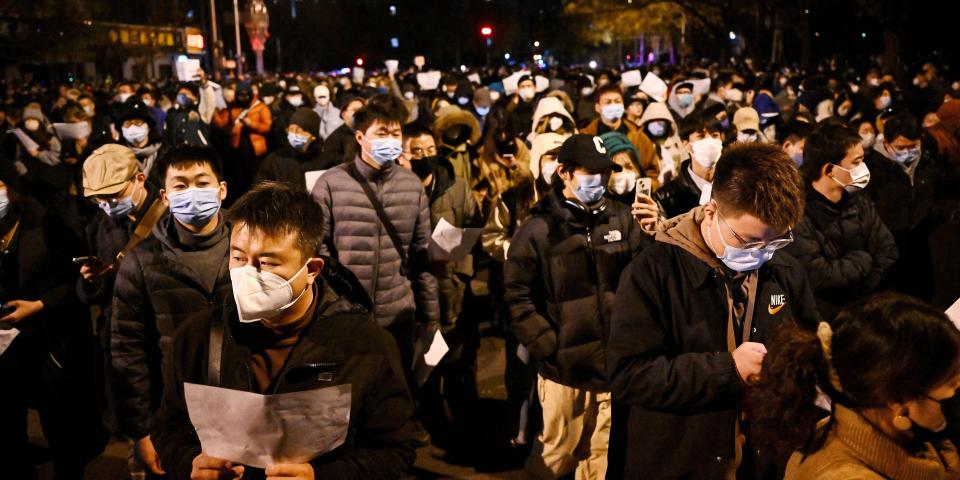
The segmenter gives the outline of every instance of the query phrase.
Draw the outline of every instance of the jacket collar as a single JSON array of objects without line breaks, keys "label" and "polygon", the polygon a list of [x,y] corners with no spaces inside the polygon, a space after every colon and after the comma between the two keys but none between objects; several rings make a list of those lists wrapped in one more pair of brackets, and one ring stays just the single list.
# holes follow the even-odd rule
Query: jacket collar
[{"label": "jacket collar", "polygon": [[392,174],[396,165],[394,162],[389,162],[380,169],[376,169],[364,161],[358,153],[354,159],[354,164],[362,176],[369,181],[374,181],[382,179],[388,179]]}]

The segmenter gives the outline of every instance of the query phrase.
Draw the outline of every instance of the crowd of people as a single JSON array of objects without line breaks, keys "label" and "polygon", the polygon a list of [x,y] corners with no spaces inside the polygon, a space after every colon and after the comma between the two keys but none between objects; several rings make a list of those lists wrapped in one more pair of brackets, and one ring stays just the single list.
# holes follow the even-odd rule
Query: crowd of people
[{"label": "crowd of people", "polygon": [[[532,478],[791,478],[960,478],[951,402],[960,384],[960,333],[944,312],[960,294],[960,81],[942,77],[934,63],[894,72],[848,67],[834,60],[811,70],[751,63],[656,65],[637,70],[481,68],[442,72],[421,67],[327,74],[297,73],[215,81],[202,71],[190,82],[6,83],[0,117],[0,386],[0,477],[35,477],[27,436],[27,409],[37,409],[58,479],[79,478],[112,436],[129,441],[132,478],[401,478],[408,475],[419,447],[431,444],[467,455],[481,443],[500,443],[524,457],[523,471]],[[305,462],[253,466],[211,454],[194,425],[185,383],[271,396],[350,384],[349,426],[344,443]],[[476,380],[481,324],[504,336],[510,438],[483,437]],[[446,231],[479,231],[457,256],[442,241]],[[438,364],[427,360],[439,334],[449,349]]]}]

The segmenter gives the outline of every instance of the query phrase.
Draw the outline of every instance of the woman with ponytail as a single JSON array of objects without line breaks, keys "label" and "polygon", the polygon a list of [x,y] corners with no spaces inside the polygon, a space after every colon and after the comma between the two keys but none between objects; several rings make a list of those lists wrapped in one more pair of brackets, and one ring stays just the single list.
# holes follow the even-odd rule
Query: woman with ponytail
[{"label": "woman with ponytail", "polygon": [[761,382],[751,394],[753,427],[758,438],[788,454],[792,452],[786,470],[786,479],[847,479],[854,478],[939,479],[960,478],[960,458],[952,443],[943,436],[947,423],[940,404],[954,396],[960,383],[960,332],[944,314],[913,298],[895,294],[882,294],[842,311],[832,325],[821,323],[816,333],[788,324],[779,331],[764,358]]}]

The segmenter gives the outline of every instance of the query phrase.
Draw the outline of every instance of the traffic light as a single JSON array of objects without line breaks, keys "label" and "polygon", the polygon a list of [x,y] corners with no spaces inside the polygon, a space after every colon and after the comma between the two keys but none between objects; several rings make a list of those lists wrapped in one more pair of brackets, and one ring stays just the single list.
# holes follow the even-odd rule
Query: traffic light
[{"label": "traffic light", "polygon": [[364,64],[364,60],[362,57],[358,57],[356,60],[356,65],[359,66],[363,66]]},{"label": "traffic light", "polygon": [[493,33],[493,29],[491,26],[487,25],[483,25],[480,30],[481,36],[485,38],[489,38],[492,37]]}]

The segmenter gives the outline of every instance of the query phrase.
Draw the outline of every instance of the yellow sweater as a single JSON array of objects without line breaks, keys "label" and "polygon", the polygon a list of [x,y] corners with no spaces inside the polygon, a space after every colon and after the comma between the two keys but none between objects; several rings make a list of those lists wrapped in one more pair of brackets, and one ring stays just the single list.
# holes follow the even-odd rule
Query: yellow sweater
[{"label": "yellow sweater", "polygon": [[835,421],[822,448],[804,458],[799,452],[793,454],[787,466],[785,480],[871,480],[875,479],[918,480],[960,479],[960,458],[955,447],[948,441],[936,444],[926,444],[926,449],[919,453],[911,453],[896,443],[854,411],[837,405],[835,415]]}]

